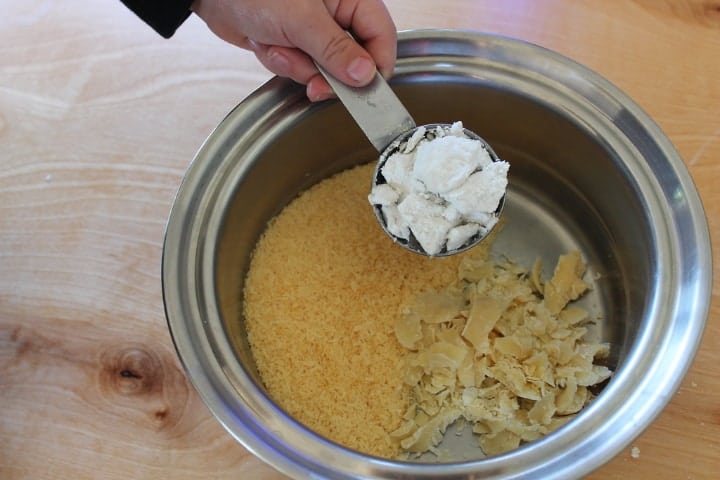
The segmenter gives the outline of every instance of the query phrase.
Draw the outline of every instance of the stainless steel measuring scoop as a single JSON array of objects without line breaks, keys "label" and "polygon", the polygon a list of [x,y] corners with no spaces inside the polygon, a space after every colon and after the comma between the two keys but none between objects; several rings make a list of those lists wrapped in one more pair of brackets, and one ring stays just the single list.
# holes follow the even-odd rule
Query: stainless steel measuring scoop
[{"label": "stainless steel measuring scoop", "polygon": [[[450,130],[451,124],[434,124],[418,127],[405,107],[377,70],[371,83],[363,87],[354,87],[344,84],[317,63],[317,68],[330,85],[337,96],[380,155],[373,177],[372,187],[386,182],[381,172],[383,166],[392,155],[403,148],[407,154],[407,143],[420,128],[424,128],[426,139],[435,135],[438,128]],[[431,256],[447,256],[463,252],[478,244],[490,233],[495,223],[475,234],[457,248],[449,250],[445,246],[438,252],[429,254],[411,232],[407,239],[400,237],[388,230],[388,221],[380,205],[373,204],[375,215],[383,229],[394,242],[415,253]],[[490,146],[479,136],[470,130],[464,129],[464,133],[467,138],[480,141],[494,163],[500,160]],[[494,217],[499,217],[505,203],[505,195],[503,195],[494,213]]]}]

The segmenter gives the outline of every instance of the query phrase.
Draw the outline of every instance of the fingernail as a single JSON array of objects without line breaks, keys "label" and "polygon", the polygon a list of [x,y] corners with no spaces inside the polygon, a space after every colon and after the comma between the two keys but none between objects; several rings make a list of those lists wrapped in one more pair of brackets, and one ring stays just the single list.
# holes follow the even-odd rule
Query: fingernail
[{"label": "fingernail", "polygon": [[331,91],[322,91],[324,92],[315,93],[312,97],[308,97],[311,102],[318,102],[327,100],[334,97],[334,93]]},{"label": "fingernail", "polygon": [[258,43],[252,39],[251,38],[247,38],[247,43],[251,51],[255,52],[259,52],[260,51],[260,47]]},{"label": "fingernail", "polygon": [[334,97],[334,92],[330,89],[326,88],[318,87],[316,83],[309,83],[306,92],[307,97],[310,101],[315,102],[326,100]]},{"label": "fingernail", "polygon": [[275,50],[271,50],[268,55],[267,59],[269,64],[272,66],[272,70],[277,73],[284,76],[289,69],[290,62],[286,55]]},{"label": "fingernail", "polygon": [[359,57],[351,62],[347,70],[348,75],[355,81],[359,83],[366,83],[371,79],[375,72],[375,65],[368,59],[364,57]]}]

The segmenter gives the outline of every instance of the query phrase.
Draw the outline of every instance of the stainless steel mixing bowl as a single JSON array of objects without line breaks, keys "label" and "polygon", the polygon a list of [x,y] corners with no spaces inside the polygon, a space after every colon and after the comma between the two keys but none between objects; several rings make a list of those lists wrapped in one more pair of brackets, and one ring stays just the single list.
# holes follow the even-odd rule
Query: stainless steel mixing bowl
[{"label": "stainless steel mixing bowl", "polygon": [[286,415],[268,396],[258,377],[244,334],[242,311],[243,282],[254,245],[269,220],[303,189],[330,175],[357,164],[375,160],[376,152],[338,101],[313,105],[306,101],[303,88],[281,79],[272,79],[236,107],[208,138],[186,174],[168,221],[163,256],[163,289],[167,317],[177,351],[196,389],[223,426],[249,450],[284,473],[300,478],[567,478],[585,475],[621,451],[654,420],[676,391],[696,352],[707,315],[711,285],[711,256],[708,230],[701,203],[683,162],[659,128],[631,99],[598,75],[564,57],[525,42],[471,32],[447,31],[414,31],[400,33],[399,58],[392,86],[418,123],[463,121],[467,127],[481,134],[511,166],[504,229],[495,242],[495,251],[529,265],[540,254],[550,266],[559,253],[579,248],[593,269],[593,294],[584,301],[603,319],[591,334],[613,345],[609,363],[616,373],[597,398],[578,417],[553,434],[506,454],[485,459],[467,444],[469,460],[437,464],[397,462],[362,455],[321,438]]}]

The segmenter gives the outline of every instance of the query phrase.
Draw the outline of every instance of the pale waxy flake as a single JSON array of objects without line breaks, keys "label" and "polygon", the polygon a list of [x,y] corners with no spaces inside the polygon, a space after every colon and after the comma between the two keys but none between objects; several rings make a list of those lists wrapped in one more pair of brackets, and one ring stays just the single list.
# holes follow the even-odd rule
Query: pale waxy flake
[{"label": "pale waxy flake", "polygon": [[593,398],[589,388],[608,379],[613,372],[596,362],[609,356],[609,345],[585,340],[589,318],[587,310],[569,303],[581,297],[590,288],[583,278],[586,267],[578,251],[559,257],[552,277],[547,281],[542,280],[542,264],[538,259],[530,271],[510,262],[496,264],[484,258],[466,257],[459,265],[457,282],[444,290],[423,292],[396,322],[395,333],[400,344],[407,349],[404,383],[412,402],[400,427],[391,434],[407,455],[435,452],[447,428],[454,423],[460,426],[470,423],[481,449],[488,455],[498,454],[518,447],[521,443],[534,440],[565,424]]}]

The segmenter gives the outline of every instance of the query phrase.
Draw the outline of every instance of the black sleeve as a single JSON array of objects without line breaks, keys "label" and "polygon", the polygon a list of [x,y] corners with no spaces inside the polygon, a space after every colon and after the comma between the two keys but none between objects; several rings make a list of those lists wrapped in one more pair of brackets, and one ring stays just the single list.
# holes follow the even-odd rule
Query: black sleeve
[{"label": "black sleeve", "polygon": [[191,14],[190,7],[194,0],[121,0],[124,4],[153,29],[165,38],[169,38],[174,34],[176,30]]}]

